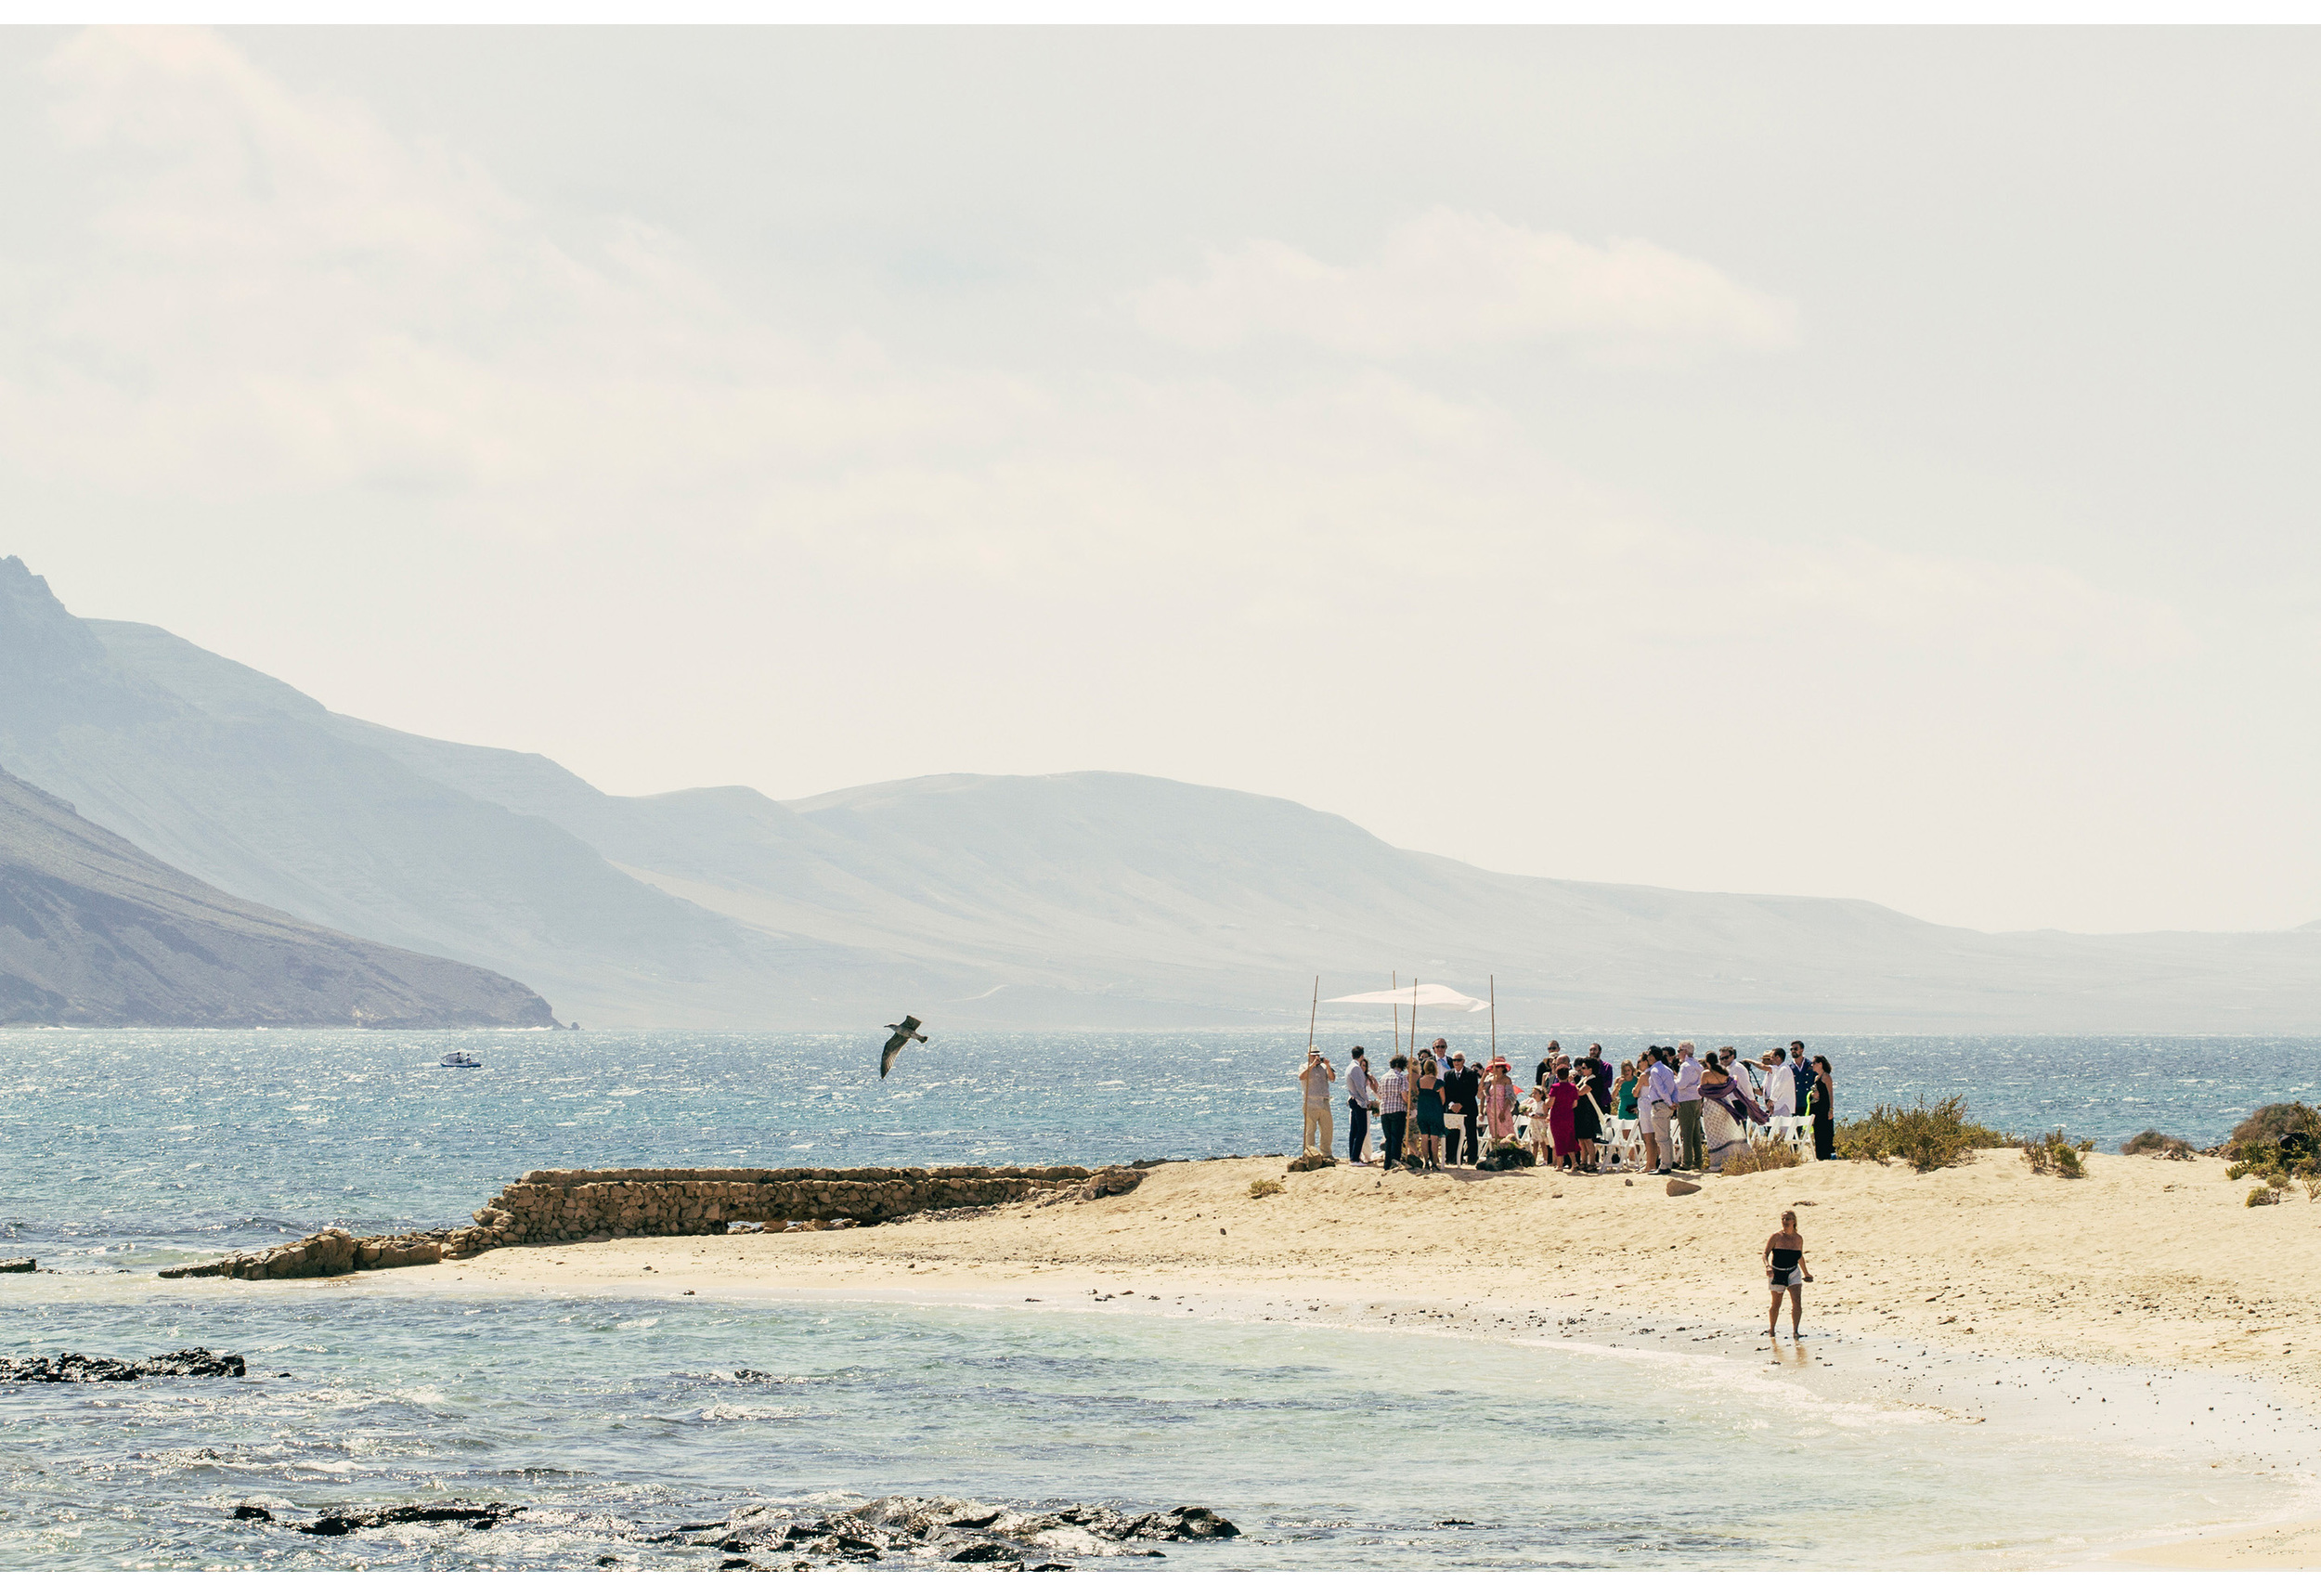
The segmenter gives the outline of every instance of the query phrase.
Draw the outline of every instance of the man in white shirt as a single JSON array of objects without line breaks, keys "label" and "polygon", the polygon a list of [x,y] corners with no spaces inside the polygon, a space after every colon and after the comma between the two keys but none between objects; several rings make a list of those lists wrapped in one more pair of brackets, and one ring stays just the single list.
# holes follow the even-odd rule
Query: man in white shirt
[{"label": "man in white shirt", "polygon": [[1777,1117],[1793,1118],[1796,1112],[1795,1079],[1782,1052],[1776,1049],[1766,1051],[1758,1063],[1764,1076],[1770,1113]]},{"label": "man in white shirt", "polygon": [[1651,1061],[1640,1097],[1648,1150],[1654,1162],[1653,1174],[1666,1174],[1675,1158],[1674,1122],[1677,1076],[1666,1061],[1668,1055],[1666,1049],[1655,1045],[1650,1051]]},{"label": "man in white shirt", "polygon": [[1334,1136],[1333,1119],[1330,1107],[1329,1087],[1336,1078],[1335,1072],[1325,1057],[1319,1051],[1309,1051],[1305,1066],[1298,1072],[1303,1094],[1303,1134],[1302,1154],[1317,1152],[1328,1158]]},{"label": "man in white shirt", "polygon": [[1357,1045],[1352,1049],[1346,1086],[1350,1113],[1348,1158],[1355,1165],[1367,1164],[1366,1151],[1370,1115],[1378,1107],[1378,1098],[1363,1046]]}]

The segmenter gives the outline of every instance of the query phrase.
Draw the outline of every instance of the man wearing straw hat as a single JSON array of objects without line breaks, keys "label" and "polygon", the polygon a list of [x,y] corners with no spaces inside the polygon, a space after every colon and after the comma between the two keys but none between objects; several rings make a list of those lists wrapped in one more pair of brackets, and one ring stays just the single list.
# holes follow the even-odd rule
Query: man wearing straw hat
[{"label": "man wearing straw hat", "polygon": [[1302,1154],[1317,1153],[1329,1157],[1334,1137],[1333,1120],[1329,1088],[1337,1076],[1326,1058],[1317,1050],[1309,1050],[1304,1067],[1298,1072],[1303,1094],[1303,1135]]}]

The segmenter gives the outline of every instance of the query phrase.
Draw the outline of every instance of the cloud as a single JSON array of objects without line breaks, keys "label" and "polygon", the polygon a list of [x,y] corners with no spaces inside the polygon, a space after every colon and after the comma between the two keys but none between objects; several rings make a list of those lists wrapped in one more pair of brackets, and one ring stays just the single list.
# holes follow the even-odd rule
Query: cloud
[{"label": "cloud", "polygon": [[[1324,614],[1380,616],[1408,606],[1474,615],[1485,652],[1524,650],[1528,617],[1551,611],[1561,632],[1612,647],[1642,618],[1673,629],[1786,614],[1878,651],[2146,657],[2186,646],[2170,612],[2052,568],[1898,555],[1875,543],[1824,551],[1673,526],[1649,500],[1576,474],[1512,415],[1374,369],[1250,386],[1214,377],[943,366],[798,325],[788,308],[732,292],[683,240],[625,216],[546,218],[459,153],[398,139],[361,105],[293,90],[209,33],[97,31],[67,42],[46,71],[60,159],[85,162],[78,208],[55,219],[53,253],[0,266],[10,326],[0,344],[0,460],[22,477],[225,507],[393,500],[401,526],[621,569],[649,527],[653,562],[705,591],[951,585],[1035,606],[1119,603],[1199,627],[1260,592]],[[1589,355],[1774,347],[1790,335],[1789,311],[1705,266],[1644,242],[1595,246],[1440,210],[1396,232],[1376,265],[1338,269],[1273,243],[1218,257],[1202,285],[1161,285],[1139,301],[1147,324],[1198,344],[1286,333],[1365,355],[1521,339],[1559,341]]]},{"label": "cloud", "polygon": [[1199,349],[1223,350],[1264,338],[1296,339],[1351,355],[1381,358],[1485,345],[1553,344],[1598,359],[1621,360],[1783,348],[1795,338],[1796,314],[1787,304],[1739,284],[1714,266],[1641,240],[1616,240],[1599,247],[1561,233],[1523,228],[1491,216],[1437,208],[1396,228],[1375,261],[1353,266],[1331,266],[1286,243],[1261,240],[1209,254],[1205,275],[1199,281],[1165,280],[1148,287],[1133,300],[1139,325],[1157,336]]}]

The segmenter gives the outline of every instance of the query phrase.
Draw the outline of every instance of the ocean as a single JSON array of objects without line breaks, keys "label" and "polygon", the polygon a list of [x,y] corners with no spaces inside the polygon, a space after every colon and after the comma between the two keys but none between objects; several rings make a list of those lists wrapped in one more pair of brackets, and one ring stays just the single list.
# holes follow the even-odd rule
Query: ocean
[{"label": "ocean", "polygon": [[[1243,1525],[1240,1540],[1178,1546],[1132,1567],[2003,1567],[2063,1563],[2156,1528],[2279,1511],[2300,1486],[2140,1436],[2067,1441],[2042,1423],[1937,1424],[1916,1412],[1819,1398],[1725,1360],[1213,1317],[1102,1317],[1053,1304],[599,1299],[353,1290],[254,1291],[233,1282],[154,1280],[158,1266],[338,1223],[364,1231],[452,1222],[530,1167],[1110,1161],[1285,1150],[1298,1135],[1292,1068],[1304,1038],[1232,1033],[944,1037],[909,1051],[884,1084],[866,1040],[691,1033],[26,1032],[0,1033],[0,1253],[36,1253],[57,1275],[0,1276],[0,1352],[151,1353],[197,1343],[250,1356],[252,1379],[0,1388],[0,1567],[704,1567],[715,1554],[649,1537],[757,1501],[835,1502],[892,1493],[961,1495],[1003,1503],[1205,1504]],[[2207,1144],[2261,1102],[2314,1095],[2319,1045],[2288,1038],[1824,1038],[1847,1115],[1879,1099],[1965,1093],[1977,1118],[2018,1133],[2060,1126],[2107,1146],[2148,1124]],[[426,1526],[324,1541],[231,1517],[245,1500],[292,1514],[446,1496],[524,1502],[526,1514],[486,1531]],[[482,1070],[438,1069],[452,1045],[476,1050]]]}]

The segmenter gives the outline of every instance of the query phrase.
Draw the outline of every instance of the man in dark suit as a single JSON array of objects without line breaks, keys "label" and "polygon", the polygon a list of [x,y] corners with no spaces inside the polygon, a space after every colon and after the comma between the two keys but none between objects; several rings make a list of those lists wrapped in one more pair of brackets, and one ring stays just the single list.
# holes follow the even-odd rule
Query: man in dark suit
[{"label": "man in dark suit", "polygon": [[[1478,1153],[1477,1119],[1481,1083],[1480,1073],[1469,1067],[1463,1053],[1453,1053],[1448,1070],[1442,1081],[1446,1130],[1445,1161],[1450,1164],[1475,1164]],[[1464,1126],[1459,1122],[1463,1115]]]}]

